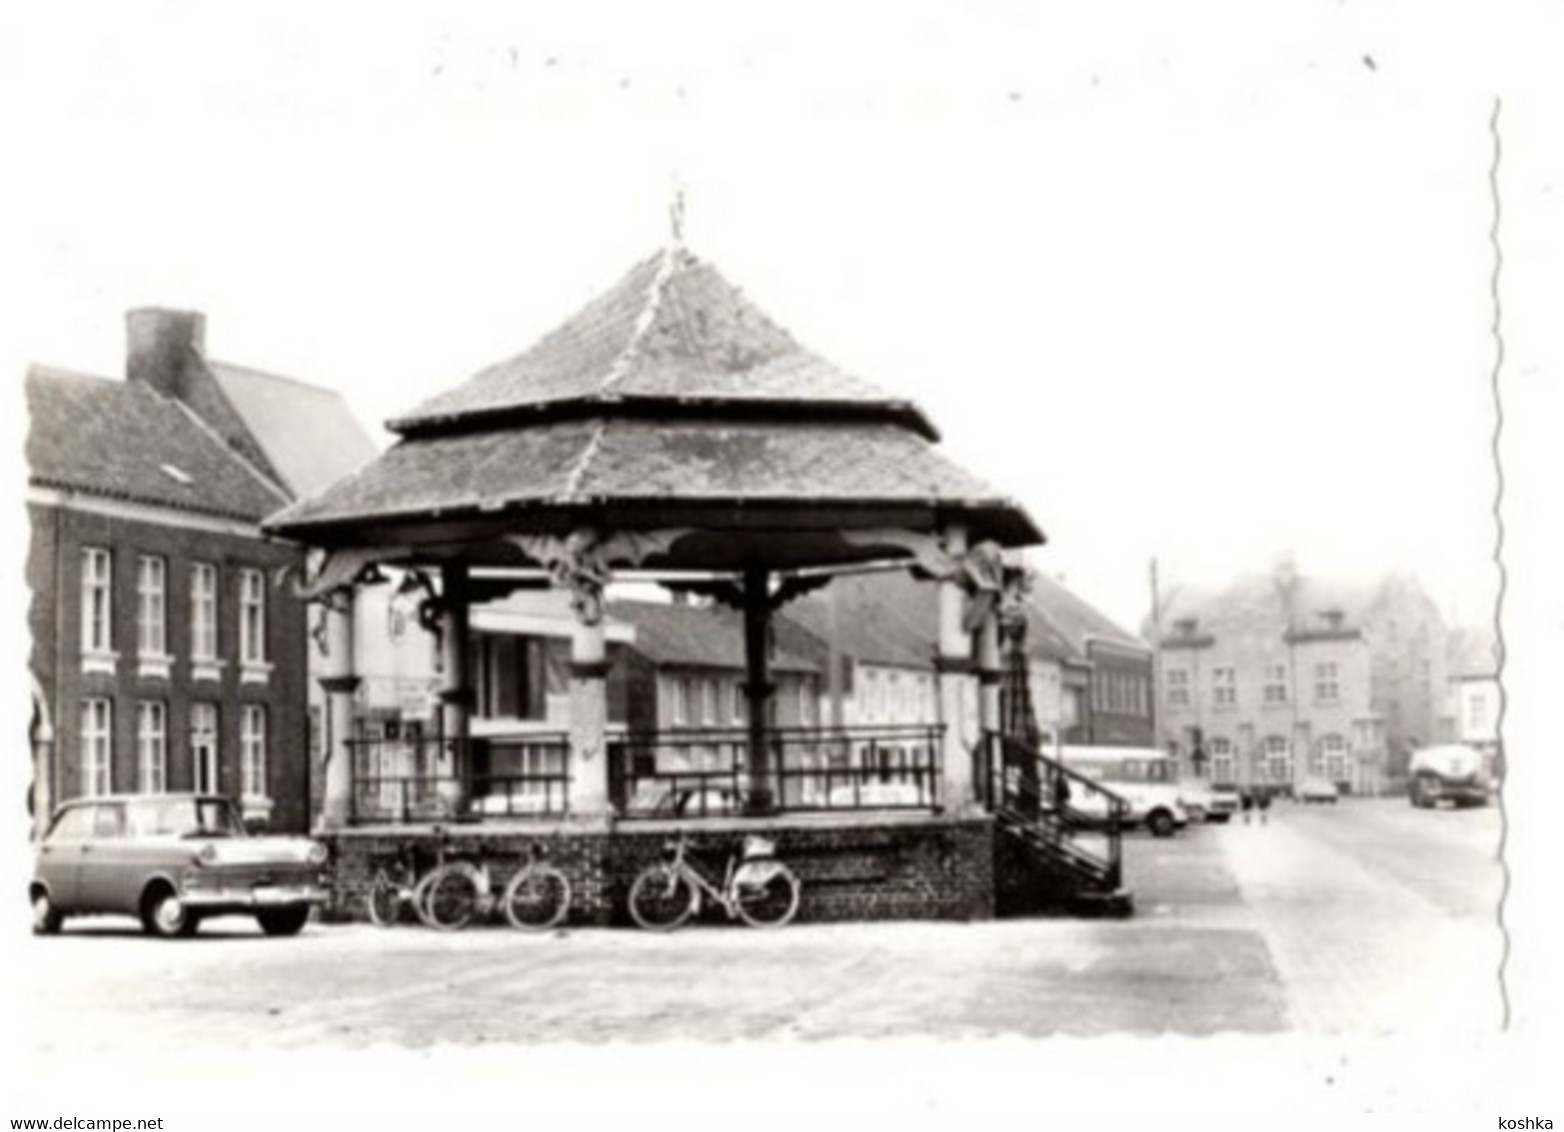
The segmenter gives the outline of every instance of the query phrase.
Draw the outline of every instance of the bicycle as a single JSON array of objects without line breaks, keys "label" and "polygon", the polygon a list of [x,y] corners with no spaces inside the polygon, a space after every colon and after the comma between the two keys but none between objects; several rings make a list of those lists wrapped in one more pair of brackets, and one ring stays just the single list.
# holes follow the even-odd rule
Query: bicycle
[{"label": "bicycle", "polygon": [[421,923],[430,926],[425,907],[425,900],[430,882],[443,863],[444,846],[442,842],[437,848],[436,864],[420,876],[417,862],[418,852],[412,845],[403,845],[389,865],[383,862],[377,870],[366,895],[369,918],[377,927],[388,928],[405,921],[405,911],[410,909]]},{"label": "bicycle", "polygon": [[644,868],[632,884],[628,903],[631,916],[644,930],[667,931],[680,927],[699,911],[702,897],[716,902],[731,919],[737,918],[754,927],[781,927],[792,920],[798,909],[801,885],[789,867],[774,858],[774,843],[756,836],[745,837],[741,855],[730,854],[721,885],[716,885],[688,858],[687,841],[684,835],[664,847],[668,859]]},{"label": "bicycle", "polygon": [[557,926],[567,915],[571,899],[570,883],[561,870],[545,862],[542,847],[536,843],[529,846],[527,863],[521,866],[498,895],[487,859],[462,859],[446,863],[432,875],[421,903],[430,925],[442,931],[460,930],[475,920],[490,918],[498,908],[513,928],[524,931],[543,931]]}]

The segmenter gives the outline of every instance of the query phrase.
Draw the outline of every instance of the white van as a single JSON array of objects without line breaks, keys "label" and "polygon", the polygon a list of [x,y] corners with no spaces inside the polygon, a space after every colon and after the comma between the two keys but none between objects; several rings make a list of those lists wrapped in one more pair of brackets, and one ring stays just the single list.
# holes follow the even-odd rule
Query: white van
[{"label": "white van", "polygon": [[[1168,754],[1154,748],[1080,746],[1064,746],[1056,749],[1058,758],[1070,769],[1103,784],[1128,802],[1129,811],[1124,821],[1128,826],[1144,826],[1156,837],[1167,837],[1188,824],[1189,816],[1181,802],[1176,763]],[[1072,807],[1089,813],[1093,804],[1105,805],[1099,794],[1071,800]]]}]

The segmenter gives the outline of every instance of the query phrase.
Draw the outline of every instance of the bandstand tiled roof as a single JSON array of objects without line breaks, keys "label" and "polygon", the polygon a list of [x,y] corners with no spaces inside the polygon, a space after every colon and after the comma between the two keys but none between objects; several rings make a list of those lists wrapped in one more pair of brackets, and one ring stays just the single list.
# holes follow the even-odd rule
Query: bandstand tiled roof
[{"label": "bandstand tiled roof", "polygon": [[[388,423],[401,439],[379,459],[273,517],[267,527],[281,534],[329,546],[496,542],[513,530],[568,530],[572,523],[601,522],[618,530],[645,527],[829,532],[880,527],[932,529],[957,516],[973,536],[1018,546],[1043,539],[1024,511],[935,450],[936,433],[916,405],[886,395],[804,349],[715,271],[683,248],[671,248],[637,265],[619,283],[533,347]],[[787,550],[796,557],[856,555],[831,534]],[[708,543],[688,553],[705,561],[735,551]]]},{"label": "bandstand tiled roof", "polygon": [[616,405],[673,398],[683,401],[808,402],[879,406],[900,411],[930,435],[932,430],[915,406],[894,399],[803,348],[711,267],[679,247],[642,260],[618,283],[523,354],[483,370],[461,386],[436,397],[388,425],[395,431],[409,433],[447,422],[510,414],[523,409],[587,402]]}]

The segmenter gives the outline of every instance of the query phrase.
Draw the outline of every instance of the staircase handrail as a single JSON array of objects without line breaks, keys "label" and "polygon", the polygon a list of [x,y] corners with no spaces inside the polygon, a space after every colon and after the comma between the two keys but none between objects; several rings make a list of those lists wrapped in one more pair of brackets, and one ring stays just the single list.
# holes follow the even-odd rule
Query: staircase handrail
[{"label": "staircase handrail", "polygon": [[[1122,851],[1122,824],[1130,809],[1130,803],[1114,790],[1012,736],[992,732],[988,735],[999,757],[990,759],[990,808],[1018,823],[1034,827],[1058,854],[1082,862],[1092,862],[1110,882],[1117,885],[1121,873]],[[1108,854],[1106,861],[1065,842],[1063,836],[1072,829],[1101,828],[1107,838]],[[1039,774],[1035,785],[1023,779],[1012,781],[1008,771],[1028,762],[1035,762]],[[1074,804],[1081,796],[1100,795],[1105,801],[1103,813],[1089,812]],[[1062,780],[1071,786],[1064,799],[1059,798],[1057,783]]]}]

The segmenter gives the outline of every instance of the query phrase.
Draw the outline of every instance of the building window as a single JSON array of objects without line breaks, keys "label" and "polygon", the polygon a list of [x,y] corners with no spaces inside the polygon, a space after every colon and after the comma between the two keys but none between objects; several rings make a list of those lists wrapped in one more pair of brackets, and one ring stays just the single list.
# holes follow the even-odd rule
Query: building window
[{"label": "building window", "polygon": [[1336,662],[1323,662],[1315,665],[1314,671],[1315,681],[1314,686],[1316,703],[1333,703],[1339,700],[1338,668]]},{"label": "building window", "polygon": [[193,664],[198,670],[192,673],[198,678],[217,678],[216,664],[218,656],[218,572],[215,565],[197,562],[193,564],[191,570],[191,656]]},{"label": "building window", "polygon": [[241,717],[241,786],[243,795],[250,798],[263,798],[267,796],[267,718],[265,706],[256,705],[243,705]]},{"label": "building window", "polygon": [[547,715],[547,676],[544,638],[511,634],[486,634],[474,634],[471,644],[470,666],[476,698],[476,712],[482,718],[544,720]]},{"label": "building window", "polygon": [[166,762],[166,707],[161,701],[142,701],[137,706],[138,789],[143,794],[158,794],[167,790]]},{"label": "building window", "polygon": [[1170,708],[1181,708],[1189,706],[1190,700],[1189,671],[1185,669],[1171,669],[1166,672],[1167,690],[1167,703]]},{"label": "building window", "polygon": [[1289,744],[1285,736],[1271,735],[1265,739],[1263,748],[1266,776],[1271,783],[1284,783],[1292,780],[1292,769]]},{"label": "building window", "polygon": [[700,725],[714,727],[718,724],[717,682],[710,678],[701,678],[694,682],[696,690],[696,703],[698,707]]},{"label": "building window", "polygon": [[669,697],[669,711],[671,726],[686,726],[689,720],[688,687],[686,680],[679,677],[667,678]]},{"label": "building window", "polygon": [[137,586],[138,598],[138,651],[141,656],[161,658],[167,654],[165,597],[166,593],[166,560],[156,556],[139,556],[138,561]]},{"label": "building window", "polygon": [[263,571],[252,569],[240,570],[240,642],[241,680],[247,682],[265,682],[271,667],[267,661],[266,638],[266,610],[264,576]]},{"label": "building window", "polygon": [[1316,770],[1332,781],[1339,782],[1346,780],[1347,744],[1342,735],[1332,733],[1321,737],[1319,751],[1323,766]]},{"label": "building window", "polygon": [[195,791],[204,794],[220,793],[219,766],[218,709],[214,703],[195,703],[191,705],[190,728],[190,741],[193,770],[192,776]]},{"label": "building window", "polygon": [[1279,705],[1288,703],[1288,686],[1287,669],[1285,665],[1267,665],[1264,670],[1263,703],[1267,705]]},{"label": "building window", "polygon": [[112,555],[108,549],[83,547],[81,577],[82,599],[81,613],[82,621],[81,634],[84,671],[114,672],[115,655],[112,650]]},{"label": "building window", "polygon": [[81,732],[82,793],[86,796],[106,795],[112,792],[111,767],[112,737],[112,708],[109,700],[101,698],[89,698],[82,701]]},{"label": "building window", "polygon": [[1210,781],[1215,784],[1228,785],[1235,783],[1233,751],[1231,742],[1224,737],[1213,737],[1207,741],[1207,749],[1210,761]]},{"label": "building window", "polygon": [[1213,704],[1218,707],[1231,707],[1237,704],[1236,673],[1233,667],[1215,667],[1212,671],[1212,680]]},{"label": "building window", "polygon": [[1488,728],[1489,717],[1488,696],[1482,692],[1475,692],[1470,695],[1469,706],[1469,731],[1478,736],[1482,736]]}]

